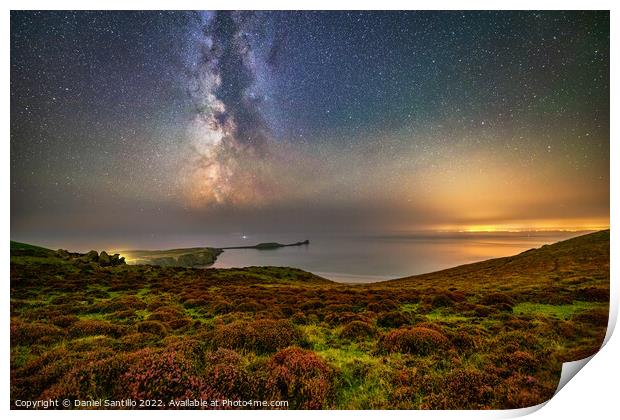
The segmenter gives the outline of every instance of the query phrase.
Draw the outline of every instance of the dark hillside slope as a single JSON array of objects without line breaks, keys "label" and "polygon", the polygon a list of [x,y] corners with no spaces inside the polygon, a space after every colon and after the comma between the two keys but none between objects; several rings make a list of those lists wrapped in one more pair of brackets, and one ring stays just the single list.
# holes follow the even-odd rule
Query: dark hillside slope
[{"label": "dark hillside slope", "polygon": [[486,290],[493,291],[507,287],[514,293],[530,291],[534,285],[537,290],[544,285],[551,289],[565,285],[568,289],[590,287],[608,287],[609,279],[610,244],[610,230],[604,230],[527,251],[514,256],[499,258],[456,267],[440,271],[383,282],[384,286],[402,287],[411,286],[466,287],[471,286],[482,291]]}]

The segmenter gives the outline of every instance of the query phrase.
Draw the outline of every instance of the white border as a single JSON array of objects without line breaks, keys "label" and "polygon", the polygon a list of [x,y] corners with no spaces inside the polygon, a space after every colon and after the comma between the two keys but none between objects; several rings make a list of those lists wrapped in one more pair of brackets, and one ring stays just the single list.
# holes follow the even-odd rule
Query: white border
[{"label": "white border", "polygon": [[[385,0],[380,2],[364,0],[353,1],[329,0],[302,1],[264,0],[259,2],[246,0],[210,1],[182,0],[171,1],[145,0],[115,0],[83,2],[74,0],[48,1],[24,0],[4,2],[5,10],[2,22],[4,64],[1,69],[5,81],[1,120],[5,139],[0,147],[3,164],[0,168],[3,176],[0,197],[6,197],[1,211],[3,218],[2,230],[7,246],[10,235],[10,175],[9,108],[10,102],[9,69],[10,33],[9,9],[78,9],[110,9],[119,10],[142,9],[193,9],[197,10],[250,9],[358,9],[477,10],[495,9],[522,10],[582,10],[611,10],[611,66],[612,72],[611,97],[617,98],[618,87],[613,78],[618,56],[616,11],[618,2],[590,0],[586,2],[582,1],[505,0],[501,2],[485,0],[456,1],[444,0],[428,0],[412,2]],[[618,358],[620,347],[617,337],[612,336],[604,347],[573,380],[569,381],[564,388],[541,409],[531,414],[531,418],[542,419],[557,419],[610,418],[617,415],[618,401],[617,389],[620,372]],[[402,419],[414,417],[427,418],[497,418],[512,417],[519,414],[511,411],[463,412],[380,411],[260,412],[253,411],[208,413],[184,411],[174,414],[195,418],[216,417],[229,418],[280,418],[294,416],[303,420],[318,417],[345,419],[374,418],[385,415]],[[9,253],[6,245],[2,250],[0,261],[2,267],[5,295],[1,302],[4,315],[2,337],[1,391],[4,398],[4,408],[13,418],[68,418],[87,416],[106,418],[110,415],[110,411],[76,412],[67,411],[57,412],[39,411],[35,413],[9,410],[9,365],[10,355],[9,332]],[[617,192],[620,169],[618,163],[619,149],[616,140],[611,142],[611,225],[615,225],[615,216],[620,209]],[[617,265],[619,258],[617,230],[612,229],[612,271],[612,319],[617,318],[618,300]],[[147,416],[151,418],[169,418],[170,412],[142,412],[114,412],[115,416],[122,418]],[[617,107],[613,98],[611,104],[611,139],[617,139]]]},{"label": "white border", "polygon": [[369,0],[300,0],[294,1],[288,0],[263,0],[259,1],[243,0],[214,0],[210,1],[190,0],[167,1],[163,0],[111,0],[107,1],[97,0],[87,2],[76,0],[57,0],[53,3],[42,0],[8,0],[8,9],[23,10],[31,9],[40,10],[134,10],[138,9],[147,10],[349,10],[501,10],[612,10],[614,2],[609,0],[592,0],[588,1],[564,0],[503,0],[499,2],[495,0],[420,0],[416,1],[396,0],[373,1]]}]

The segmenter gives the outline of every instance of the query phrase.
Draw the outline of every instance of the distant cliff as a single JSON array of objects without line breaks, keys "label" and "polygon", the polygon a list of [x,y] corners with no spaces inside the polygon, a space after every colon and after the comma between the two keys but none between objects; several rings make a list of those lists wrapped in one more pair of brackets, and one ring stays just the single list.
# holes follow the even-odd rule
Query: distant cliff
[{"label": "distant cliff", "polygon": [[206,247],[186,248],[163,250],[134,250],[120,251],[120,253],[126,260],[130,264],[145,264],[170,267],[174,266],[189,267],[207,267],[215,263],[218,257],[224,250],[245,249],[270,250],[286,247],[308,245],[310,240],[305,240],[296,243],[284,244],[273,242],[260,243],[256,245],[248,246],[225,247],[219,248]]},{"label": "distant cliff", "polygon": [[185,248],[165,250],[129,250],[120,252],[126,259],[129,264],[145,264],[169,267],[173,266],[192,267],[199,267],[212,265],[223,251],[219,248],[201,247],[196,248]]}]

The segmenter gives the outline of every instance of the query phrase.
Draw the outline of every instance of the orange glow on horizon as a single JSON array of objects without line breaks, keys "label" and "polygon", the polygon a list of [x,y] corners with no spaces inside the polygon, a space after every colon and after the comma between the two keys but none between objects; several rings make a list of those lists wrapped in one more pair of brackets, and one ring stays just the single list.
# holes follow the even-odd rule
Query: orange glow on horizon
[{"label": "orange glow on horizon", "polygon": [[563,231],[577,232],[578,231],[596,231],[610,228],[609,221],[591,221],[585,222],[572,220],[562,221],[554,221],[543,220],[539,221],[533,221],[509,223],[461,225],[442,226],[435,229],[440,232],[454,232],[473,233],[478,232],[482,233],[505,232],[540,232]]}]

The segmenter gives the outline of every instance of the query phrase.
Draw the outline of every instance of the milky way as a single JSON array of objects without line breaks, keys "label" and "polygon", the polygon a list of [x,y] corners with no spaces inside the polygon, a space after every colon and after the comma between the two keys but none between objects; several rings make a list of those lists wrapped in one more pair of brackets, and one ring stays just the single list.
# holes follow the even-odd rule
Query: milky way
[{"label": "milky way", "polygon": [[361,231],[461,229],[478,226],[529,228],[601,226],[609,221],[609,14],[605,12],[11,12],[11,225],[17,239],[47,242],[106,235],[131,242],[134,235],[165,235],[171,232],[283,231],[300,227],[300,219],[308,229]]},{"label": "milky way", "polygon": [[199,28],[197,62],[193,71],[194,80],[190,91],[196,105],[196,117],[192,129],[194,152],[191,157],[189,183],[188,187],[195,204],[258,202],[266,194],[262,185],[264,173],[254,163],[266,158],[269,129],[261,111],[262,96],[254,90],[256,82],[253,53],[243,21],[236,13],[220,12],[206,15]]}]

